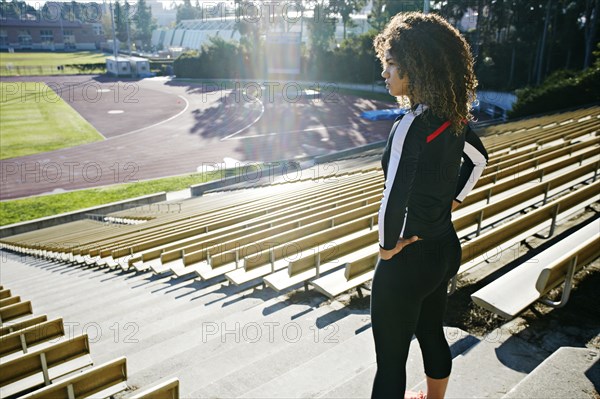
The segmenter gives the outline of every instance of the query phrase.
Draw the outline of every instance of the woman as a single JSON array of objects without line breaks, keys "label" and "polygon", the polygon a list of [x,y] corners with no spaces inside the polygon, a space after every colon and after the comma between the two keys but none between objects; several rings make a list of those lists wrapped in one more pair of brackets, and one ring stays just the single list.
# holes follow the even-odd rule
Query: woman
[{"label": "woman", "polygon": [[458,31],[436,14],[402,13],[395,16],[375,39],[374,47],[384,66],[383,76],[389,93],[411,108],[403,117],[396,119],[381,161],[385,176],[384,192],[379,212],[379,233],[380,255],[372,285],[371,316],[378,366],[372,393],[373,398],[401,398],[405,396],[406,376],[405,367],[412,335],[416,335],[422,351],[429,399],[443,398],[451,370],[451,355],[442,327],[446,304],[448,282],[457,273],[461,258],[460,244],[451,221],[451,211],[463,200],[479,178],[487,160],[487,154],[480,140],[468,126],[470,105],[474,100],[477,81],[473,71],[473,60],[469,46]]}]

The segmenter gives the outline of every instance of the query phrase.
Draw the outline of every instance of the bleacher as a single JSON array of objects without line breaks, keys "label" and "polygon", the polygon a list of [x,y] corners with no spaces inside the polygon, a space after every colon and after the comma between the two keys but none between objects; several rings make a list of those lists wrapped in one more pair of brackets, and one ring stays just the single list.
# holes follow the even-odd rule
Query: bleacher
[{"label": "bleacher", "polygon": [[[28,260],[46,271],[59,270],[67,275],[112,276],[146,284],[184,285],[184,293],[204,305],[202,323],[193,306],[157,303],[162,318],[171,319],[171,325],[152,318],[152,307],[121,292],[113,300],[144,311],[141,317],[158,330],[144,333],[153,342],[172,342],[162,354],[143,343],[135,356],[137,366],[156,365],[139,373],[137,380],[146,383],[172,369],[181,371],[180,379],[196,384],[182,395],[278,397],[303,396],[347,397],[357,382],[335,380],[316,365],[318,356],[326,363],[341,359],[332,354],[356,349],[356,339],[369,349],[368,323],[359,321],[350,310],[336,308],[335,301],[326,306],[305,305],[300,311],[283,299],[299,287],[332,298],[355,292],[361,297],[369,288],[377,258],[377,215],[383,187],[383,176],[379,164],[380,151],[371,150],[330,162],[336,166],[316,168],[337,172],[318,175],[308,170],[297,178],[238,185],[211,191],[200,197],[136,208],[2,238],[0,244],[3,249]],[[558,308],[567,304],[574,274],[599,257],[600,219],[595,219],[560,240],[555,240],[557,227],[580,215],[600,200],[600,106],[485,127],[480,133],[491,159],[479,182],[452,217],[464,251],[457,280],[477,269],[486,276],[498,271],[490,257],[532,237],[556,242],[535,258],[536,268],[529,259],[472,295],[474,303],[507,319],[515,318],[535,302]],[[212,337],[200,345],[195,339],[206,323],[218,329],[224,323],[278,323],[306,313],[317,320],[329,313],[346,315],[348,319],[325,325],[346,326],[357,331],[355,337],[347,336],[326,355],[319,355],[301,342],[296,350],[278,342],[270,347],[260,339],[257,348],[240,348]],[[34,318],[31,303],[0,291],[0,321],[19,327],[21,334],[4,329],[0,356],[13,356],[17,351],[54,340],[60,332],[61,319]],[[341,375],[367,384],[373,373],[373,357],[367,351],[351,356]],[[51,393],[46,377],[36,383],[48,385],[37,394],[71,397],[79,385],[67,382]],[[454,348],[456,357],[474,345],[484,349],[485,345],[463,331],[465,341]],[[179,394],[172,381],[164,382],[165,393],[155,397],[174,397]],[[182,336],[160,336],[160,328],[174,328],[182,324]],[[564,292],[560,302],[545,298],[550,291],[564,284]],[[99,380],[97,388],[83,384],[83,397],[105,389]],[[52,326],[45,335],[28,333],[39,325]],[[517,384],[517,376],[507,372],[507,391]],[[308,320],[297,321],[304,332],[312,331]],[[128,378],[124,364],[122,381],[112,372],[116,386]],[[110,289],[103,290],[106,299],[105,306],[112,306]],[[264,360],[264,375],[251,371]],[[261,305],[242,306],[247,297]],[[408,379],[416,386],[421,383],[416,375]],[[454,279],[449,294],[457,290]],[[223,300],[232,307],[218,306]],[[311,376],[301,384],[295,380]],[[88,288],[102,289],[90,282]],[[110,366],[112,359],[102,359]],[[350,363],[356,357],[356,368]],[[366,393],[361,387],[359,397]]]},{"label": "bleacher", "polygon": [[[87,334],[74,335],[71,331],[65,332],[65,326],[62,318],[47,321],[47,315],[34,316],[31,301],[21,302],[20,296],[10,296],[11,291],[2,287],[0,293],[3,298],[0,304],[1,323],[0,330],[0,396],[4,398],[55,399],[104,398],[113,396],[125,390],[131,391],[127,384],[127,369],[126,358],[122,356],[100,365],[95,365],[91,355],[90,340]],[[173,378],[166,383],[162,383],[136,390],[131,398],[161,398],[178,399],[178,380]]]}]

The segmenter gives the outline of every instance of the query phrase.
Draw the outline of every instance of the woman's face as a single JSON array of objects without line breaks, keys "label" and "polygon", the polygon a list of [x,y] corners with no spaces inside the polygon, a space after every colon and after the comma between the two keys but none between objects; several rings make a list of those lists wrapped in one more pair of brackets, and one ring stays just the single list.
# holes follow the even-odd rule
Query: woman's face
[{"label": "woman's face", "polygon": [[401,71],[400,72],[396,63],[389,52],[390,51],[386,51],[385,54],[384,69],[381,75],[385,79],[386,87],[391,95],[396,97],[408,95],[408,86],[409,82],[408,78],[405,73],[401,79],[400,75]]}]

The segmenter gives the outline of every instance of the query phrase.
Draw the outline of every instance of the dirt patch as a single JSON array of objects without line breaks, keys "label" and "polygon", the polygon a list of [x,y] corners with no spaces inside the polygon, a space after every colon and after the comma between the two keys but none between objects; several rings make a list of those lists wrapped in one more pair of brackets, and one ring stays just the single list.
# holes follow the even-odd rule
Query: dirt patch
[{"label": "dirt patch", "polygon": [[[586,268],[577,273],[575,277],[575,287],[566,306],[559,309],[553,309],[538,303],[534,304],[531,308],[524,312],[522,316],[528,323],[530,327],[520,335],[529,341],[546,349],[553,350],[557,346],[572,346],[594,348],[600,350],[600,297],[597,290],[600,285],[600,261],[598,260]],[[558,300],[562,294],[562,289],[554,289],[549,296],[552,300]]]},{"label": "dirt patch", "polygon": [[459,282],[455,293],[449,297],[445,319],[447,325],[457,327],[474,335],[479,337],[483,336],[507,322],[497,315],[486,310],[474,304],[471,299],[470,295],[484,286],[486,284],[469,283]]}]

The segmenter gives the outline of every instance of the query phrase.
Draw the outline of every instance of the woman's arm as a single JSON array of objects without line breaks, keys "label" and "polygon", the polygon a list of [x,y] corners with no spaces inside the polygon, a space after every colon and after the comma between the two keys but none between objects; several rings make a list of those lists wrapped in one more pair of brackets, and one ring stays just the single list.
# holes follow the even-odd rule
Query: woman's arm
[{"label": "woman's arm", "polygon": [[452,209],[455,209],[465,198],[473,188],[480,177],[488,161],[488,155],[483,144],[478,136],[474,133],[470,127],[467,127],[467,131],[465,134],[465,143],[463,151],[463,163],[460,170],[456,194]]},{"label": "woman's arm", "polygon": [[420,154],[425,143],[424,138],[417,134],[409,134],[410,127],[416,116],[413,112],[405,115],[395,132],[392,142],[389,148],[390,153],[387,170],[383,196],[379,212],[379,245],[381,250],[388,251],[395,250],[404,232],[408,202],[417,171]]}]

